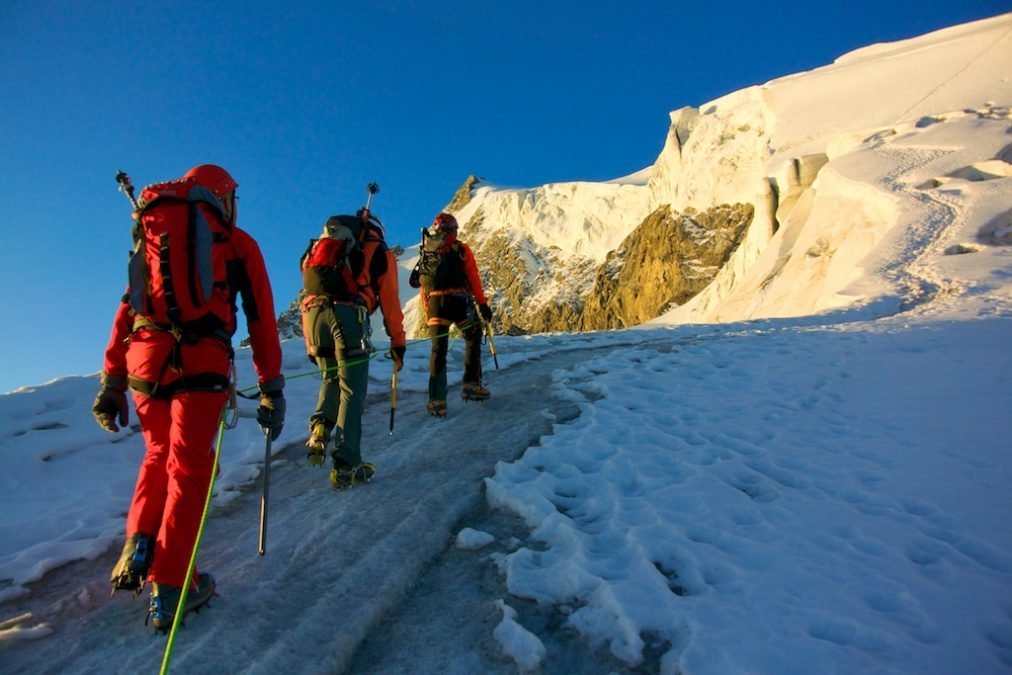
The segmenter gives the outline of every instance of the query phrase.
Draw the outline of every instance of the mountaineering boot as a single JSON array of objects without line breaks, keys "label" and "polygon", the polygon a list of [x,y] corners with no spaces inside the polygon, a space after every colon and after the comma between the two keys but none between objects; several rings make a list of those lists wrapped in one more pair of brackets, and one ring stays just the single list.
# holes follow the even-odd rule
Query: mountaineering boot
[{"label": "mountaineering boot", "polygon": [[330,473],[330,480],[335,490],[342,490],[352,486],[369,482],[375,474],[375,469],[373,465],[366,463],[360,463],[354,466],[349,465],[339,460],[335,460],[335,466]]},{"label": "mountaineering boot", "polygon": [[130,590],[137,596],[141,593],[151,564],[154,547],[154,540],[152,536],[140,533],[135,533],[126,540],[119,560],[112,572],[110,580],[113,595],[117,590]]},{"label": "mountaineering boot", "polygon": [[326,456],[326,448],[330,441],[332,426],[321,420],[317,420],[312,423],[310,437],[306,443],[308,449],[307,454],[307,458],[310,464],[317,466],[324,464]]},{"label": "mountaineering boot", "polygon": [[[154,583],[145,625],[149,618],[155,628],[164,633],[171,628],[177,610],[182,588]],[[181,620],[191,611],[197,612],[208,603],[215,594],[216,585],[214,577],[207,573],[199,573],[198,578],[198,587],[189,589]]]},{"label": "mountaineering boot", "polygon": [[489,390],[478,383],[464,383],[461,396],[465,401],[485,401],[490,399],[491,395]]},{"label": "mountaineering boot", "polygon": [[433,400],[428,403],[426,407],[430,416],[434,416],[442,418],[447,415],[447,408],[446,401],[442,400]]}]

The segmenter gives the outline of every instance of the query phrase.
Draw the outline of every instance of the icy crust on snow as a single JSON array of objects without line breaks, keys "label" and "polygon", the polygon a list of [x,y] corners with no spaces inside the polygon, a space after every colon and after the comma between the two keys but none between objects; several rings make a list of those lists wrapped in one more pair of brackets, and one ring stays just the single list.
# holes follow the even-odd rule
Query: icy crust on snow
[{"label": "icy crust on snow", "polygon": [[[778,331],[772,322],[702,342],[690,341],[677,351],[618,350],[555,377],[561,395],[580,400],[581,417],[559,427],[515,463],[500,462],[485,488],[490,505],[520,514],[531,532],[520,549],[497,556],[510,593],[556,608],[567,625],[633,668],[642,663],[647,640],[660,654],[661,673],[796,672],[802,664],[818,663],[835,672],[993,672],[1012,663],[1007,626],[1012,548],[993,528],[1008,514],[1007,489],[1012,469],[993,424],[1003,403],[984,394],[1008,379],[982,360],[969,364],[956,357],[960,351],[997,354],[1009,335],[1007,322],[862,326],[853,330]],[[947,413],[939,418],[936,382],[946,382]]]},{"label": "icy crust on snow", "polygon": [[53,634],[53,628],[47,625],[34,622],[30,612],[0,621],[0,642],[22,640],[34,640],[47,637]]},{"label": "icy crust on snow", "polygon": [[465,550],[477,550],[485,547],[495,541],[495,537],[491,534],[470,528],[464,528],[456,535],[455,544],[458,548]]},{"label": "icy crust on snow", "polygon": [[499,643],[504,653],[512,659],[522,671],[529,671],[536,669],[545,657],[546,649],[540,639],[521,625],[517,620],[517,612],[501,599],[496,601],[497,608],[503,613],[503,618],[493,631],[493,635]]},{"label": "icy crust on snow", "polygon": [[[140,435],[129,429],[119,434],[123,443],[109,443],[111,436],[96,426],[88,406],[81,403],[93,399],[98,389],[98,378],[68,377],[37,387],[24,387],[0,397],[0,455],[5,469],[0,473],[0,491],[6,504],[0,524],[0,601],[20,593],[23,584],[41,578],[46,572],[74,558],[94,559],[111,545],[122,522],[122,511],[97,509],[93,506],[132,492],[135,477],[117,469],[132,456],[139,460]],[[89,490],[78,489],[83,482],[89,484]],[[92,484],[91,477],[102,477]]]}]

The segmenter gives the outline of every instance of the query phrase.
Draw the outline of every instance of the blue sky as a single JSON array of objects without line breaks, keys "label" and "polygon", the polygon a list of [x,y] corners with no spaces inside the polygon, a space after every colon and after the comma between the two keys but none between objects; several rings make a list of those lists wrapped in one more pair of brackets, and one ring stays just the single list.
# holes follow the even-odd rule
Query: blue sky
[{"label": "blue sky", "polygon": [[387,225],[390,242],[410,245],[468,175],[475,173],[498,185],[529,186],[558,181],[611,179],[651,165],[664,142],[670,110],[703,103],[749,85],[824,65],[846,51],[872,43],[896,40],[1012,10],[1009,1],[786,2],[753,4],[649,2],[244,2],[38,2],[7,0],[0,8],[0,232],[0,356],[0,392],[66,375],[98,372],[113,313],[123,289],[130,238],[129,206],[112,179],[118,169],[126,170],[138,186],[179,176],[193,165],[212,161],[226,167],[240,183],[240,225],[258,239],[265,254],[279,311],[290,303],[299,287],[298,258],[328,216],[357,209],[371,180],[382,186],[373,207]]}]

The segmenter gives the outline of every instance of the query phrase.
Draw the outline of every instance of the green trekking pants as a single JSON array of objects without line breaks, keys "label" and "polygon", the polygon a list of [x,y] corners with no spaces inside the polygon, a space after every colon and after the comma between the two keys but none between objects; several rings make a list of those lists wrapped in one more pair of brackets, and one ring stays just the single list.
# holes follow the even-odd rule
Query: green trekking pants
[{"label": "green trekking pants", "polygon": [[364,308],[354,305],[336,304],[308,309],[305,321],[307,342],[313,352],[322,377],[316,408],[309,421],[310,430],[314,422],[322,421],[335,428],[336,446],[334,457],[353,466],[361,463],[361,419],[367,394],[369,354],[363,347],[363,325],[368,319]]}]

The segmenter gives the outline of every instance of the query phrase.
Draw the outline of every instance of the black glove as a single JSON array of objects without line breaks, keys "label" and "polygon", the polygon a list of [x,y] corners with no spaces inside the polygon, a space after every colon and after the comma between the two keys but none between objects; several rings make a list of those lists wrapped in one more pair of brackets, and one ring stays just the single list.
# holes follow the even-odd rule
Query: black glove
[{"label": "black glove", "polygon": [[406,348],[403,346],[391,348],[391,354],[394,361],[394,372],[399,372],[403,367],[403,361]]},{"label": "black glove", "polygon": [[[128,408],[126,398],[126,379],[122,376],[111,376],[103,373],[101,378],[102,386],[92,406],[92,412],[99,426],[110,432],[118,432],[121,427],[125,428],[128,424]],[[116,423],[118,417],[119,427]]]},{"label": "black glove", "polygon": [[420,281],[420,272],[417,266],[412,270],[409,279],[409,285],[413,288],[419,288],[421,284]]},{"label": "black glove", "polygon": [[257,411],[257,421],[264,433],[269,436],[272,441],[279,437],[283,428],[286,410],[286,403],[283,392],[284,384],[284,377],[280,375],[278,379],[260,385],[261,397]]},{"label": "black glove", "polygon": [[485,323],[490,323],[493,317],[492,312],[487,303],[482,303],[478,305],[479,311],[482,318]]}]

